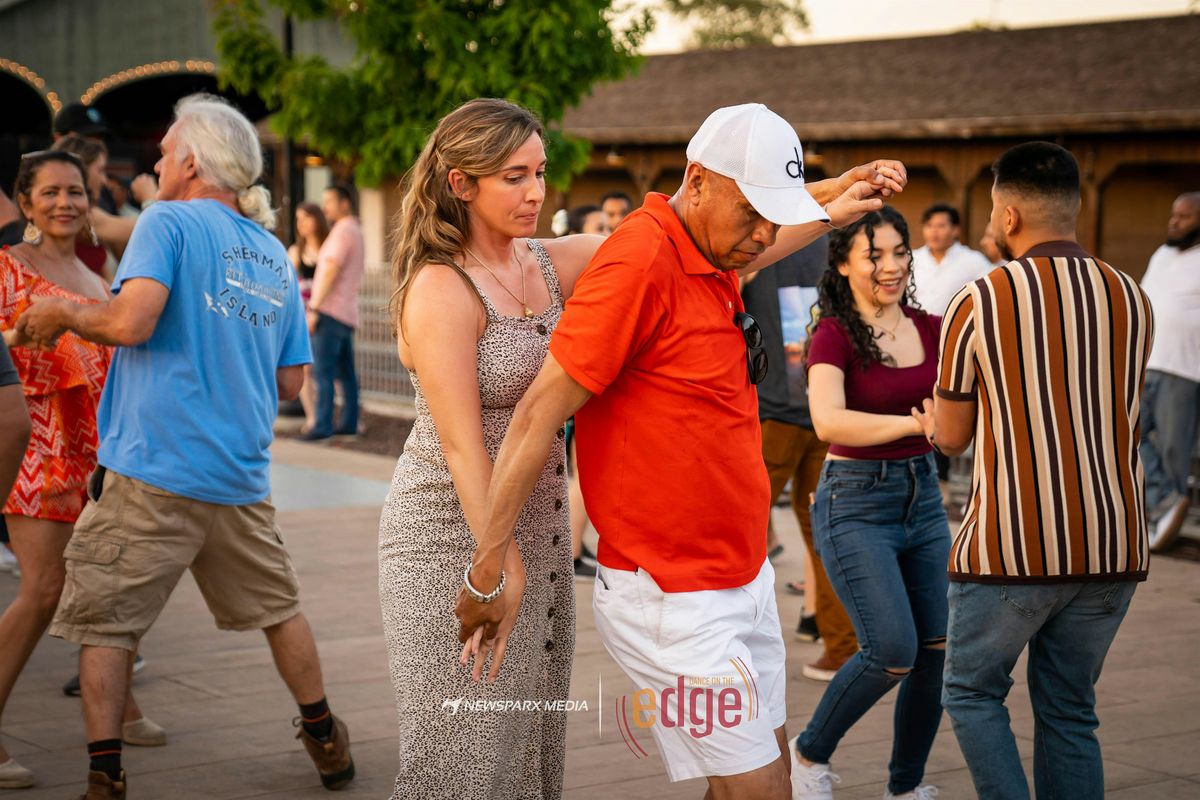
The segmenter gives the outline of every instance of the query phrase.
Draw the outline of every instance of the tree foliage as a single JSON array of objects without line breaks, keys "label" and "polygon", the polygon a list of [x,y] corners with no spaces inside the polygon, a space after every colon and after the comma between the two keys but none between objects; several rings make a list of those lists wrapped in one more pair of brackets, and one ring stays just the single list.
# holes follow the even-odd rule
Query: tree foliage
[{"label": "tree foliage", "polygon": [[636,51],[651,27],[650,13],[636,14],[622,32],[610,28],[613,0],[269,0],[270,4],[297,21],[335,20],[357,51],[351,64],[338,68],[319,55],[286,56],[260,0],[219,0],[214,21],[222,85],[243,93],[257,93],[273,112],[274,130],[324,155],[354,161],[359,182],[370,186],[402,173],[411,165],[439,118],[463,102],[478,97],[503,97],[531,109],[547,124],[548,176],[552,183],[561,187],[586,164],[589,143],[563,134],[554,124],[599,81],[620,79],[637,65]]},{"label": "tree foliage", "polygon": [[685,20],[693,27],[689,46],[696,49],[727,48],[761,45],[780,45],[790,43],[795,35],[808,29],[809,21],[801,0],[662,0],[663,9],[672,15]]}]

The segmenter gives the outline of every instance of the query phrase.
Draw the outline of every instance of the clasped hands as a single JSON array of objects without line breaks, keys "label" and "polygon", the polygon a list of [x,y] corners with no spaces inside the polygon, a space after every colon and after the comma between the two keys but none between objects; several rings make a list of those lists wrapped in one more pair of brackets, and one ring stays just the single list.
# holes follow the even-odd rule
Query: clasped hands
[{"label": "clasped hands", "polygon": [[880,159],[852,168],[833,180],[837,196],[824,207],[830,218],[830,224],[836,227],[843,227],[856,221],[866,214],[882,208],[886,199],[902,191],[907,184],[907,170],[901,161],[887,159]]},{"label": "clasped hands", "polygon": [[[473,658],[472,676],[475,681],[481,680],[490,653],[491,665],[487,673],[488,682],[495,682],[505,655],[507,642],[516,622],[526,584],[526,575],[523,562],[516,543],[511,542],[504,559],[505,589],[490,603],[477,603],[466,591],[465,587],[460,588],[454,613],[460,622],[459,640],[464,643],[459,661],[464,666],[468,666]],[[474,556],[471,583],[481,591],[490,591],[499,581],[499,571],[492,573],[484,569]]]},{"label": "clasped hands", "polygon": [[30,298],[31,304],[17,319],[14,327],[3,332],[4,342],[10,347],[30,347],[46,350],[53,349],[59,337],[68,329],[63,323],[60,311],[70,303],[65,299],[53,297],[34,296]]}]

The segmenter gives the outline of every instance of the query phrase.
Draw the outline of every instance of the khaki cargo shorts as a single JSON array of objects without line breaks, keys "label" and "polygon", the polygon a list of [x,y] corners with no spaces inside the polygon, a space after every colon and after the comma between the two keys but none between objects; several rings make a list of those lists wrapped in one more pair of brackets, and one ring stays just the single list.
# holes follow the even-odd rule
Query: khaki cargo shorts
[{"label": "khaki cargo shorts", "polygon": [[186,498],[101,468],[88,484],[90,499],[79,518],[65,552],[67,581],[49,634],[80,644],[133,650],[161,612],[185,569],[190,569],[219,629],[260,630],[284,621],[299,613],[298,582],[275,520],[274,507],[268,501],[242,506],[219,505]]}]

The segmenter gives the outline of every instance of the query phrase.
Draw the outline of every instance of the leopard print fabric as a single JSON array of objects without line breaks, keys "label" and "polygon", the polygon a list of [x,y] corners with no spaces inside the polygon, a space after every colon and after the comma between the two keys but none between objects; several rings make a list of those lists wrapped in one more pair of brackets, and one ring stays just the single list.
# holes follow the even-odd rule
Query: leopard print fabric
[{"label": "leopard print fabric", "polygon": [[[464,570],[476,546],[463,514],[417,374],[411,372],[417,416],[397,467],[382,514],[379,542],[379,587],[390,666],[399,720],[400,766],[392,799],[503,800],[561,796],[565,754],[565,711],[468,709],[475,701],[551,701],[568,699],[575,630],[573,567],[566,494],[564,441],[561,430],[537,484],[516,525],[515,536],[526,566],[528,584],[497,683],[477,685],[457,662],[461,650],[454,607]],[[550,256],[538,242],[529,240],[551,294],[551,307],[531,319],[502,316],[480,290],[488,321],[477,347],[477,369],[485,444],[494,461],[517,404],[542,366],[550,336],[562,313],[563,297]]]}]

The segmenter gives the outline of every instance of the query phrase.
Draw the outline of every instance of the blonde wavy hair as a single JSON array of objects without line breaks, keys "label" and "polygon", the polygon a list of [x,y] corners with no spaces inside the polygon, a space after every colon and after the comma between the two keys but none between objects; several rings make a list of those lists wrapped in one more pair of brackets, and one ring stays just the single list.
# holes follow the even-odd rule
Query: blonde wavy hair
[{"label": "blonde wavy hair", "polygon": [[500,99],[483,98],[467,102],[442,118],[413,166],[404,178],[401,208],[396,216],[393,237],[393,274],[396,286],[390,305],[395,330],[402,335],[400,323],[406,294],[414,278],[423,266],[433,263],[446,265],[457,271],[475,292],[474,286],[456,261],[466,243],[469,220],[467,204],[451,189],[448,177],[451,170],[459,169],[472,181],[498,172],[515,151],[534,134],[543,136],[543,126],[536,116],[519,105]]}]

